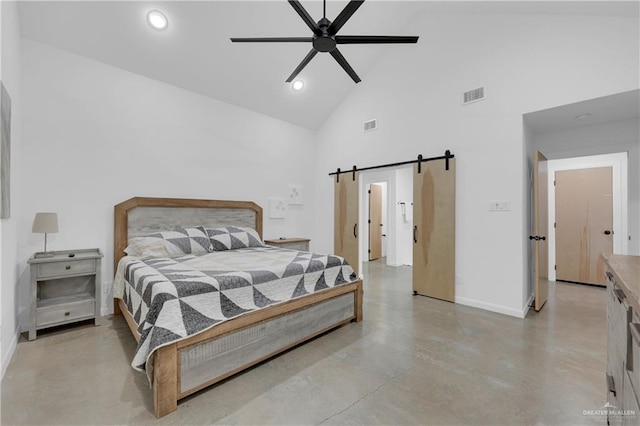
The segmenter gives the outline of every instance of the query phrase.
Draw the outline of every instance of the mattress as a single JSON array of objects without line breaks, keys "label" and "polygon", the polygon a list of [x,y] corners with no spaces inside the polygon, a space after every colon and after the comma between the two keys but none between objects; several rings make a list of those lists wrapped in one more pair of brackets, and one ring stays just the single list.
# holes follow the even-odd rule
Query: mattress
[{"label": "mattress", "polygon": [[160,347],[186,338],[208,329],[222,322],[261,308],[283,302],[328,288],[352,282],[357,278],[352,268],[343,257],[264,246],[221,251],[197,255],[185,255],[180,257],[143,259],[126,256],[119,263],[114,282],[114,297],[122,299],[137,325],[140,339],[132,364],[133,368],[142,372],[146,371],[152,355]]}]

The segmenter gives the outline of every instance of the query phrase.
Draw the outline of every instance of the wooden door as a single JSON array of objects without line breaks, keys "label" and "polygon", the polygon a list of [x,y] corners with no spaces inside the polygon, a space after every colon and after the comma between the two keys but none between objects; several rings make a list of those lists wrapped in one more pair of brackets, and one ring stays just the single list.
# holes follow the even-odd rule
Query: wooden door
[{"label": "wooden door", "polygon": [[382,192],[383,188],[382,185],[376,184],[371,184],[369,192],[369,260],[374,260],[382,257]]},{"label": "wooden door", "polygon": [[548,159],[540,152],[536,152],[534,160],[534,235],[529,237],[534,242],[534,295],[535,299],[534,308],[538,312],[547,300],[548,296],[548,242],[547,238],[548,226]]},{"label": "wooden door", "polygon": [[335,181],[334,188],[335,195],[334,204],[334,253],[345,258],[353,268],[357,275],[359,275],[359,231],[358,227],[359,203],[359,176],[358,172],[350,173],[339,174],[339,179]]},{"label": "wooden door", "polygon": [[413,221],[414,225],[413,236],[413,293],[453,302],[455,298],[455,159],[448,159],[449,169],[446,168],[446,160],[434,160],[414,165],[413,212]]},{"label": "wooden door", "polygon": [[600,253],[611,254],[613,250],[613,215],[612,192],[612,167],[607,167],[561,171],[555,173],[556,237],[556,280],[605,285],[604,263]]}]

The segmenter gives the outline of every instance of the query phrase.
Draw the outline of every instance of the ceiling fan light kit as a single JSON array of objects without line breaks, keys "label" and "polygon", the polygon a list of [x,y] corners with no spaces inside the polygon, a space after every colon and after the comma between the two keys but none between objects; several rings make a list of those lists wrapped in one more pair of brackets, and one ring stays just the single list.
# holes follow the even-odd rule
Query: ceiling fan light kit
[{"label": "ceiling fan light kit", "polygon": [[324,16],[318,22],[314,21],[298,0],[288,0],[289,3],[312,31],[313,35],[309,37],[273,37],[231,38],[231,42],[246,42],[250,43],[261,42],[311,43],[312,47],[310,51],[285,82],[292,82],[295,78],[315,56],[318,52],[329,53],[352,79],[356,83],[362,81],[338,49],[337,44],[394,44],[417,43],[419,36],[386,36],[364,35],[337,35],[338,32],[364,2],[364,0],[351,0],[333,21],[326,19],[326,0],[323,1],[323,8]]}]

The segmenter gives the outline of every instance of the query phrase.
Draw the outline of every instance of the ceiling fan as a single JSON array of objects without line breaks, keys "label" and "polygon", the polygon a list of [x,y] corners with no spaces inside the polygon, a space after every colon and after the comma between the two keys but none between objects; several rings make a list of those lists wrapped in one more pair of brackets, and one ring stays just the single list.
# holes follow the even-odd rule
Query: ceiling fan
[{"label": "ceiling fan", "polygon": [[329,52],[356,84],[361,80],[337,48],[337,44],[367,44],[416,43],[419,36],[389,36],[355,35],[337,35],[338,32],[364,2],[364,0],[351,0],[340,13],[333,22],[326,18],[326,0],[323,1],[323,17],[316,23],[304,8],[298,0],[287,0],[313,33],[312,37],[273,37],[251,38],[231,38],[231,42],[290,42],[297,43],[312,42],[312,49],[288,78],[285,82],[291,82],[319,52]]}]

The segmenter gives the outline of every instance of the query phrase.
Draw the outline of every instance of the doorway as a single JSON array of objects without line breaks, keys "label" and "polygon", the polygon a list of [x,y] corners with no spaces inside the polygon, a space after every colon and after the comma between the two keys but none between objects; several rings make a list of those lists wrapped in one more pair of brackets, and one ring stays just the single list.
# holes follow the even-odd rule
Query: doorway
[{"label": "doorway", "polygon": [[549,219],[550,226],[547,232],[548,252],[548,281],[556,281],[556,272],[555,211],[555,188],[553,184],[555,171],[562,170],[613,166],[613,254],[640,254],[640,222],[626,219],[639,217],[640,181],[640,159],[638,139],[638,102],[640,90],[634,90],[523,114],[523,135],[526,171],[523,188],[525,194],[524,235],[523,242],[525,263],[522,302],[524,316],[533,304],[534,296],[535,273],[534,244],[526,237],[533,234],[533,160],[537,150],[545,154],[550,158],[548,171],[551,178],[548,183]]},{"label": "doorway", "polygon": [[382,185],[382,219],[381,234],[386,235],[381,238],[381,256],[378,261],[390,266],[412,265],[413,235],[412,205],[413,197],[413,168],[409,166],[402,167],[367,171],[359,173],[360,196],[359,222],[363,224],[359,240],[360,262],[369,262],[369,235],[368,228],[369,212],[369,191],[371,184]]}]

